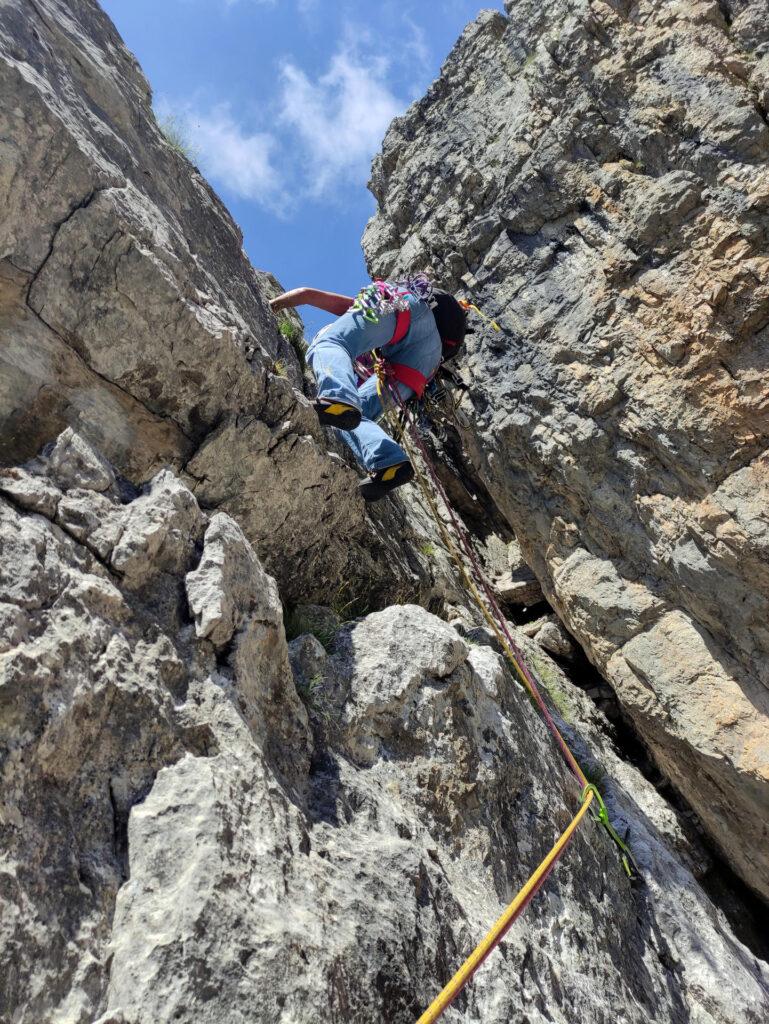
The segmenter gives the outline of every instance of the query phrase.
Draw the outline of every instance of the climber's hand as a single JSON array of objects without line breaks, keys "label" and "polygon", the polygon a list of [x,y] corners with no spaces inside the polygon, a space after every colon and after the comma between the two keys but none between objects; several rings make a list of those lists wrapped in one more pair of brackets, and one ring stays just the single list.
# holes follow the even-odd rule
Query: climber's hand
[{"label": "climber's hand", "polygon": [[274,313],[286,308],[291,308],[303,304],[306,300],[306,288],[296,288],[283,293],[270,301],[270,306]]}]

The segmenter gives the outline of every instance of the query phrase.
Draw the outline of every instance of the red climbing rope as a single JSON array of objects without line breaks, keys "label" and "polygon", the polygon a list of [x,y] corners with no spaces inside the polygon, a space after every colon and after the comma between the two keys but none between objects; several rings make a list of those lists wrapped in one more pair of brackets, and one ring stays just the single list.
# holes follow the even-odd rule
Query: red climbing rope
[{"label": "red climbing rope", "polygon": [[[472,566],[475,577],[485,596],[496,620],[494,625],[504,638],[504,646],[509,649],[509,657],[525,687],[532,697],[560,748],[566,761],[582,788],[588,785],[588,781],[557,727],[545,703],[521,652],[511,634],[505,618],[487,580],[468,536],[452,507],[444,488],[432,465],[429,455],[408,409],[397,389],[390,386],[390,390],[409,428],[411,437],[419,451],[432,483],[441,498],[462,546]],[[487,610],[481,608],[485,615]]]},{"label": "red climbing rope", "polygon": [[[600,810],[595,818],[601,822],[621,850],[624,869],[631,876],[630,862],[632,854],[612,826],[604,803],[596,787],[590,784],[559,730],[543,698],[520,649],[513,639],[509,627],[482,569],[469,537],[454,511],[409,411],[398,390],[389,383],[387,363],[375,354],[374,367],[378,380],[378,392],[386,415],[384,390],[387,386],[426,468],[433,486],[443,503],[460,544],[470,563],[477,584],[467,572],[460,554],[448,533],[432,496],[418,467],[414,465],[416,475],[445,543],[480,610],[496,635],[516,673],[538,708],[546,724],[556,741],[571,771],[580,784],[581,806],[562,835],[489,932],[419,1019],[418,1024],[433,1024],[463,989],[478,968],[499,943],[512,925],[544,883],[571,839],[573,834],[595,798]],[[479,587],[486,599],[488,607],[484,604]]]}]

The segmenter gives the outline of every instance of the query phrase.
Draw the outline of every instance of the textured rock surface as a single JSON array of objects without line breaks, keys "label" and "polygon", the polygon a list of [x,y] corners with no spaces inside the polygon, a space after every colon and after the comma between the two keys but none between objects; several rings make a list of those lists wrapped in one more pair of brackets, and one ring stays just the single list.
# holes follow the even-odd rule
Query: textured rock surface
[{"label": "textured rock surface", "polygon": [[567,632],[558,621],[550,621],[543,624],[534,636],[535,641],[545,650],[555,655],[568,659],[575,656],[575,645]]},{"label": "textured rock surface", "polygon": [[[148,84],[105,15],[93,0],[0,0],[0,204],[0,465],[14,465],[31,457],[68,425],[90,440],[134,483],[144,482],[166,464],[180,470],[203,506],[226,510],[236,518],[290,600],[322,597],[345,581],[351,598],[367,591],[372,601],[420,585],[419,557],[386,540],[399,526],[381,510],[373,527],[356,492],[356,476],[340,458],[328,458],[329,441],[300,390],[303,380],[293,349],[280,335],[265,298],[275,290],[275,279],[250,267],[238,228],[198,171],[166,142],[152,114]],[[271,372],[279,361],[284,376]]]},{"label": "textured rock surface", "polygon": [[391,125],[370,183],[380,206],[363,239],[371,269],[380,276],[431,266],[444,285],[471,294],[505,329],[472,337],[461,372],[468,390],[458,417],[467,450],[498,509],[513,528],[548,600],[606,677],[659,763],[749,886],[769,897],[769,465],[766,440],[769,429],[769,127],[769,21],[765,2],[692,0],[672,3],[516,0],[502,13],[485,12],[466,31],[426,96]]},{"label": "textured rock surface", "polygon": [[[294,687],[275,583],[264,572],[236,523],[221,512],[207,520],[189,490],[165,471],[129,504],[84,486],[60,487],[53,455],[25,467],[37,483],[46,514],[0,496],[0,817],[4,849],[0,875],[0,1017],[16,1024],[143,1024],[151,1020],[210,1024],[385,1021],[408,1024],[496,916],[575,811],[576,793],[538,717],[490,647],[467,645],[456,631],[418,606],[395,606],[340,628],[331,654],[308,635],[292,642],[291,661],[316,680],[310,718]],[[769,1007],[769,970],[739,944],[695,880],[707,857],[660,795],[617,758],[604,738],[606,722],[541,653],[539,669],[575,725],[570,735],[586,762],[617,780],[606,788],[617,825],[628,829],[647,884],[630,886],[609,839],[588,820],[548,885],[446,1020],[516,1022],[572,1021],[761,1024]],[[107,502],[118,528],[99,556],[59,518],[58,509],[73,497],[104,519]],[[54,450],[78,451],[83,467],[105,465],[83,440],[67,434]]]},{"label": "textured rock surface", "polygon": [[[148,84],[99,9],[87,0],[0,0],[0,1020],[11,1024],[183,1024],[411,1023],[502,909],[576,810],[578,794],[529,701],[473,619],[422,500],[414,491],[374,509],[369,522],[354,492],[354,476],[317,427],[263,298],[276,286],[268,274],[251,270],[240,248],[239,232],[201,177],[163,141],[149,107]],[[582,180],[564,146],[592,122],[589,104],[563,125],[554,105],[552,139],[540,158],[564,162],[546,190],[521,149],[511,165],[505,146],[527,144],[534,153],[541,131],[524,49],[552,30],[574,51],[536,49],[538,83],[616,31],[636,50],[633,75],[704,33],[709,67],[717,34],[724,35],[719,7],[672,4],[644,22],[645,8],[515,5],[522,23],[484,14],[425,103],[460,105],[470,90],[472,110],[437,176],[428,160],[412,182],[447,182],[459,156],[457,200],[441,197],[457,247],[445,255],[450,274],[477,272],[488,297],[522,323],[494,354],[482,337],[464,370],[469,385],[463,429],[477,467],[462,474],[460,433],[446,424],[440,469],[453,500],[480,539],[479,552],[510,604],[531,563],[549,599],[597,660],[682,789],[719,785],[724,832],[763,801],[760,733],[737,702],[761,642],[764,513],[739,435],[731,470],[719,476],[711,457],[757,390],[742,385],[760,351],[738,328],[746,302],[761,325],[761,282],[749,294],[742,278],[720,299],[740,401],[722,403],[712,449],[703,448],[704,398],[698,416],[683,417],[697,450],[649,421],[648,407],[673,421],[713,364],[659,338],[657,348],[683,378],[632,368],[633,341],[615,338],[624,248],[606,286],[601,354],[619,374],[620,399],[588,378],[596,367],[590,331],[571,333],[571,317],[591,314],[599,255],[574,259],[564,199]],[[719,870],[686,817],[617,756],[605,719],[536,643],[520,635],[564,728],[623,832],[627,829],[644,881],[631,886],[609,839],[587,820],[545,889],[447,1016],[446,1022],[763,1024],[769,1014],[769,968],[736,939],[724,914],[709,900],[710,876]],[[634,225],[649,246],[666,229],[666,261],[707,261],[705,246],[676,250],[680,227],[739,187],[708,180],[709,143],[687,126],[693,168],[685,176],[598,167],[616,209],[593,194],[592,220],[618,238],[617,223]],[[484,166],[479,172],[463,151],[473,137],[524,212],[499,242]],[[741,73],[731,51],[709,71],[767,104],[757,48]],[[456,619],[457,628],[406,602],[340,625],[338,614],[360,611],[361,590],[373,601],[415,594]],[[721,104],[733,135],[718,139],[720,160],[749,137],[760,148],[763,126]],[[613,417],[634,415],[624,475],[606,469]],[[572,84],[604,111],[623,84],[619,60],[596,95]],[[744,871],[744,840],[756,819],[746,815],[730,845],[714,830]],[[733,19],[728,46],[746,49],[753,9]],[[528,429],[522,420],[502,431],[492,410],[530,418],[525,459],[512,442]],[[522,143],[509,108],[512,83],[528,125]],[[380,181],[414,155],[400,138]],[[707,481],[703,532],[684,544]],[[662,79],[669,90],[687,83],[674,59]],[[550,644],[566,639],[547,618],[536,624]],[[294,607],[287,644],[279,591]],[[728,568],[717,596],[709,558]],[[414,238],[405,239],[404,261],[423,259]],[[613,137],[606,117],[593,143],[600,149]],[[753,575],[752,598],[740,612],[740,588]],[[500,251],[498,274],[487,261],[490,238]],[[406,211],[430,231],[432,211]],[[685,650],[690,689],[674,661]]]}]

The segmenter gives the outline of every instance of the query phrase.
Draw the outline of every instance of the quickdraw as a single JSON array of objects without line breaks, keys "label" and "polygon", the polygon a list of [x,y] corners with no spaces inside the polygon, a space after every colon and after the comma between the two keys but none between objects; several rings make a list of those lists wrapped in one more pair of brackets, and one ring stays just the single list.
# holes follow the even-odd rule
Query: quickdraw
[{"label": "quickdraw", "polygon": [[421,273],[402,280],[390,282],[377,279],[359,291],[352,305],[352,310],[361,312],[368,322],[377,323],[381,317],[390,313],[403,312],[409,310],[408,295],[429,302],[432,297],[433,286],[426,274]]},{"label": "quickdraw", "polygon": [[500,332],[502,329],[498,323],[481,311],[479,307],[468,300],[460,299],[459,304],[466,310],[473,310],[483,321],[491,326],[496,332]]}]

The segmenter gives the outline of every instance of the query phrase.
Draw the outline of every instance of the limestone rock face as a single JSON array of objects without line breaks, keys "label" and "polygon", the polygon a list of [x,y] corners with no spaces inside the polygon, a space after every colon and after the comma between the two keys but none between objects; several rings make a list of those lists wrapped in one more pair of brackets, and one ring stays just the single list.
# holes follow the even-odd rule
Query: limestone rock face
[{"label": "limestone rock face", "polygon": [[[129,874],[128,820],[131,808],[151,791],[160,769],[216,756],[220,741],[202,704],[225,705],[236,724],[271,752],[286,787],[307,774],[309,747],[308,717],[288,679],[288,653],[275,581],[266,575],[236,524],[220,512],[208,524],[193,494],[166,470],[158,474],[136,500],[124,505],[114,492],[114,471],[84,439],[67,429],[49,453],[21,470],[0,472],[0,831],[2,838],[0,1020],[91,1022],[104,999],[107,953],[115,897]],[[229,544],[251,569],[246,586],[243,567],[220,557]],[[268,737],[263,716],[276,715]],[[218,628],[217,645],[204,639]],[[223,610],[228,614],[229,634],[222,624]],[[98,521],[97,531],[80,527]],[[210,567],[224,562],[217,576]]]},{"label": "limestone rock face", "polygon": [[[417,491],[364,512],[352,472],[311,414],[298,363],[265,306],[275,279],[248,266],[236,226],[196,170],[166,144],[151,113],[148,83],[93,0],[0,0],[0,194],[4,200],[0,255],[0,1021],[15,1024],[369,1024],[411,1024],[477,943],[577,811],[580,795],[545,727],[498,653],[494,635],[475,621]],[[605,672],[662,764],[750,883],[761,890],[766,853],[759,813],[765,806],[761,652],[766,543],[759,442],[735,433],[725,462],[726,433],[748,409],[760,438],[761,264],[729,231],[754,247],[762,229],[760,163],[767,93],[756,7],[735,5],[728,35],[717,5],[536,4],[521,0],[515,22],[487,13],[468,32],[418,114],[397,122],[376,172],[382,194],[402,171],[411,181],[368,234],[384,267],[422,262],[415,220],[455,281],[472,267],[483,297],[521,322],[502,337],[478,336],[465,365],[461,436],[476,465],[465,486],[457,427],[442,474],[480,537],[479,553],[510,608],[548,597],[569,631],[545,617],[518,639],[571,746],[604,793],[614,825],[631,843],[641,876],[631,883],[606,832],[587,817],[542,892],[443,1019],[478,1023],[764,1024],[769,1014],[769,969],[735,934],[764,949],[712,884],[719,870],[690,820],[619,756],[610,724],[546,653],[569,657],[576,637]],[[656,339],[661,363],[616,323],[630,321],[641,264],[662,246],[657,267],[689,302],[686,273],[717,256],[730,287],[713,300],[714,319],[693,355],[678,337]],[[606,155],[636,80],[671,92],[690,89],[679,49],[725,89],[716,119],[704,93],[673,109],[683,155],[674,167],[658,94],[649,85],[642,141],[659,165],[628,170],[623,153],[592,161],[571,145]],[[442,187],[447,228],[407,204]],[[619,40],[624,48],[585,89],[601,61],[584,59]],[[597,326],[592,324],[605,252],[612,254]],[[408,600],[417,592],[455,620],[456,628]],[[676,305],[644,305],[647,332]],[[576,202],[588,249],[575,239],[567,197]],[[577,186],[596,177],[588,215]],[[462,126],[448,148],[441,139],[454,115]],[[715,359],[729,367],[732,383],[719,389]],[[361,615],[361,599],[399,603]],[[280,597],[292,607],[289,645]],[[497,196],[511,224],[501,232]]]},{"label": "limestone rock face", "polygon": [[484,12],[465,32],[425,97],[391,125],[370,181],[379,208],[363,236],[370,269],[380,277],[430,267],[441,284],[471,297],[504,327],[470,336],[460,372],[467,390],[457,417],[465,447],[495,504],[512,528],[551,605],[610,683],[662,769],[692,806],[729,861],[756,892],[769,898],[769,375],[769,107],[769,24],[765,2],[685,0],[674,3],[516,0],[500,12]]},{"label": "limestone rock face", "polygon": [[[0,878],[0,1018],[19,1024],[145,1024],[150,1020],[213,1024],[382,1021],[412,1024],[554,841],[579,806],[575,787],[530,702],[489,646],[467,644],[454,629],[416,605],[395,606],[338,628],[329,652],[309,633],[286,645],[277,590],[234,521],[222,512],[207,517],[182,483],[163,471],[133,500],[83,486],[83,474],[65,486],[55,452],[75,451],[83,467],[106,467],[84,439],[66,432],[49,455],[25,466],[25,479],[38,482],[39,509],[17,499],[19,469],[0,497],[0,813],[3,849]],[[475,1022],[664,1021],[700,1024],[762,1024],[769,1008],[769,970],[737,941],[696,880],[708,861],[696,838],[653,788],[613,753],[602,717],[549,659],[529,644],[533,661],[575,727],[566,731],[583,762],[614,780],[603,785],[617,828],[628,831],[645,881],[631,885],[607,836],[588,817],[542,893],[445,1019]],[[74,499],[116,528],[98,555],[57,510]]]},{"label": "limestone rock face", "polygon": [[[0,139],[0,206],[0,466],[26,461],[68,426],[97,446],[124,476],[141,485],[167,464],[181,472],[203,506],[232,513],[278,580],[283,595],[293,600],[319,598],[345,580],[351,598],[365,590],[379,596],[420,580],[401,551],[389,549],[367,517],[356,489],[356,476],[340,458],[329,458],[330,435],[324,433],[303,394],[299,363],[266,304],[275,279],[250,267],[237,226],[196,168],[167,143],[152,114],[149,85],[95,0],[0,1]],[[70,472],[74,453],[62,452],[62,473]]]}]

